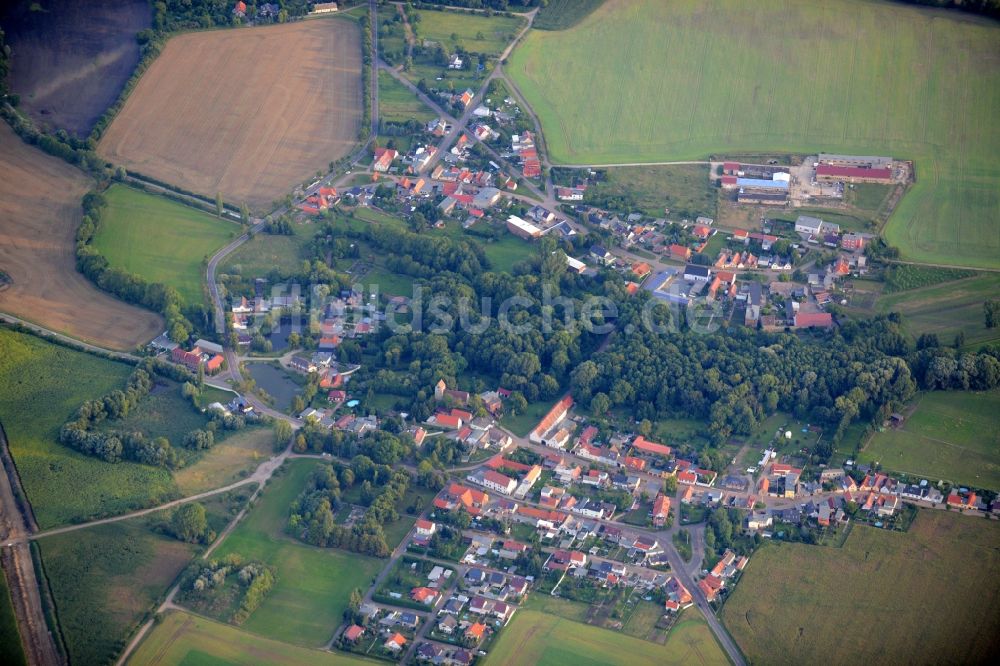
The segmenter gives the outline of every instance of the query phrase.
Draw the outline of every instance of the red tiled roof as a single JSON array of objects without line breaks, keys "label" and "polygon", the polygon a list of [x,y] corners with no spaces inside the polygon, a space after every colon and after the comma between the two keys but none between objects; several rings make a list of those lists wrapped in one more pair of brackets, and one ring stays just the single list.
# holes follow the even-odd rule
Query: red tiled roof
[{"label": "red tiled roof", "polygon": [[556,403],[546,415],[539,423],[533,431],[536,436],[541,436],[551,428],[555,423],[563,418],[573,404],[573,400],[571,396],[566,396]]},{"label": "red tiled roof", "polygon": [[832,314],[823,312],[825,313],[796,313],[794,321],[796,327],[809,327],[813,326],[822,327],[830,327],[833,325]]},{"label": "red tiled roof", "polygon": [[646,440],[644,436],[640,435],[635,438],[632,444],[633,448],[637,449],[644,452],[662,456],[670,456],[671,452],[671,447]]},{"label": "red tiled roof", "polygon": [[816,176],[852,178],[865,178],[883,180],[891,180],[892,176],[891,169],[876,169],[853,167],[846,167],[827,165],[823,164],[818,166],[816,170]]}]

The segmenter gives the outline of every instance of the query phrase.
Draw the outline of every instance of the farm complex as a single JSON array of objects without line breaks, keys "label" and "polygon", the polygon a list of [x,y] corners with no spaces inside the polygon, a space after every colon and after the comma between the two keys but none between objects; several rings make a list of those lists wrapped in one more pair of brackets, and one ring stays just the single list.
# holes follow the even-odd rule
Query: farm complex
[{"label": "farm complex", "polygon": [[326,2],[235,0],[11,1],[0,8],[0,300],[0,655],[4,666],[292,664],[386,664],[404,666],[562,666],[993,663],[1000,652],[1000,221],[1000,0],[455,0]]},{"label": "farm complex", "polygon": [[[987,111],[1000,105],[997,26],[892,4],[845,0],[820,4],[802,0],[758,6],[731,0],[669,3],[611,0],[570,30],[532,33],[513,55],[510,71],[541,120],[553,161],[574,164],[699,159],[721,152],[808,151],[883,153],[918,162],[917,180],[886,227],[887,238],[911,259],[974,266],[997,266],[1000,244],[996,223],[1000,202],[996,195],[998,136],[995,114]],[[595,50],[603,55],[588,68],[565,67],[566,63],[587,62]],[[895,66],[917,73],[911,77],[888,76]]]},{"label": "farm complex", "polygon": [[172,38],[136,88],[100,142],[99,154],[140,173],[213,198],[219,191],[228,201],[247,203],[260,210],[347,153],[356,144],[361,115],[360,36],[355,23],[334,18],[234,31],[187,34]]}]

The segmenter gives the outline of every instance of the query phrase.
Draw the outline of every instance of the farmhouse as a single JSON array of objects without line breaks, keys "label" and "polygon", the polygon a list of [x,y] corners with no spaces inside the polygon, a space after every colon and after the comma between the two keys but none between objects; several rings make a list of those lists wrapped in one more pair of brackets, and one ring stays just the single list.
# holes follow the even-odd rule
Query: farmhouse
[{"label": "farmhouse", "polygon": [[808,313],[797,312],[794,316],[794,324],[795,328],[831,328],[833,324],[832,314],[826,312]]},{"label": "farmhouse", "polygon": [[373,171],[383,173],[387,172],[391,166],[393,161],[399,156],[397,150],[381,147],[375,149],[374,154]]},{"label": "farmhouse", "polygon": [[573,403],[572,397],[566,396],[556,403],[530,434],[529,439],[532,443],[544,444],[546,434],[565,419]]},{"label": "farmhouse", "polygon": [[336,12],[338,11],[338,3],[334,2],[327,2],[323,3],[317,3],[314,5],[312,13],[315,14],[320,14]]},{"label": "farmhouse", "polygon": [[469,488],[453,482],[445,491],[434,500],[434,507],[447,511],[452,511],[460,507],[464,508],[471,515],[479,515],[488,503],[489,497],[486,493]]},{"label": "farmhouse", "polygon": [[659,528],[664,526],[669,515],[671,502],[670,498],[661,493],[656,496],[654,501],[653,508],[651,513],[654,526]]}]

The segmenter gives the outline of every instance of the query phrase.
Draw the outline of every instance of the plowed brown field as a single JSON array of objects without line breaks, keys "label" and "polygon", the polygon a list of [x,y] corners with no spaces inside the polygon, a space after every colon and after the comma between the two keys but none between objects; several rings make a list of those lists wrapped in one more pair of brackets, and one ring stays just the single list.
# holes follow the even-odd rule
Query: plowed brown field
[{"label": "plowed brown field", "polygon": [[163,320],[154,313],[127,304],[99,290],[75,269],[75,233],[81,217],[80,200],[93,183],[88,177],[60,160],[23,143],[5,123],[0,123],[0,230],[0,269],[10,277],[12,283],[0,292],[0,310],[59,332],[108,348],[128,350],[155,337],[162,330]]},{"label": "plowed brown field", "polygon": [[275,26],[187,34],[171,39],[158,59],[150,67],[103,138],[98,148],[100,155],[137,172],[210,196],[220,191],[227,200],[246,203],[259,210],[292,190],[294,186],[349,152],[356,139],[362,110],[360,30],[355,23],[336,18],[311,20]]}]

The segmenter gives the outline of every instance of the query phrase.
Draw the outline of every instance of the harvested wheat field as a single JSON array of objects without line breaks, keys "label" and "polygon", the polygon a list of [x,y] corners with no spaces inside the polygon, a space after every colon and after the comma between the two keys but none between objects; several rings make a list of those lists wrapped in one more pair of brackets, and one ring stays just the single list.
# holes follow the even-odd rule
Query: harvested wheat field
[{"label": "harvested wheat field", "polygon": [[356,140],[362,109],[360,30],[354,22],[333,17],[265,27],[185,34],[170,40],[160,56],[147,71],[99,144],[99,154],[129,169],[211,197],[220,191],[227,200],[247,203],[259,211],[292,190],[299,183],[350,151]]},{"label": "harvested wheat field", "polygon": [[0,270],[8,276],[11,284],[0,291],[0,310],[91,343],[115,349],[130,349],[151,339],[162,330],[162,321],[156,314],[127,304],[97,289],[75,269],[75,233],[81,217],[80,200],[93,183],[83,173],[61,161],[23,143],[5,123],[0,123],[0,198]]}]

